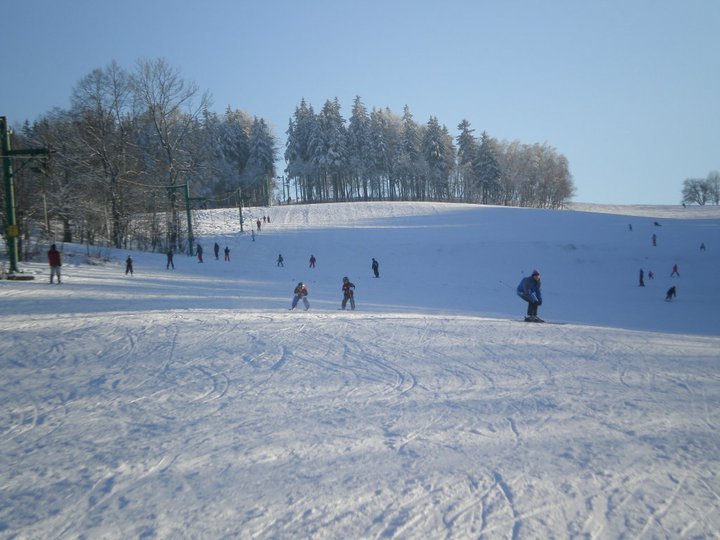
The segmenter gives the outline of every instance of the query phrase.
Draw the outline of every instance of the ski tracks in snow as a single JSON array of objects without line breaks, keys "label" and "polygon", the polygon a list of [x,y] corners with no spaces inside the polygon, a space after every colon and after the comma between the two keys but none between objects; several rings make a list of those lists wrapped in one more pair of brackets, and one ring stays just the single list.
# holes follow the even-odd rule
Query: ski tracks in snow
[{"label": "ski tracks in snow", "polygon": [[599,340],[597,330],[571,325],[519,325],[511,321],[462,317],[309,312],[291,313],[186,310],[115,315],[111,328],[91,317],[50,317],[33,319],[34,339],[44,340],[44,358],[23,355],[16,324],[16,342],[0,345],[6,377],[1,387],[7,403],[0,416],[0,464],[5,472],[0,497],[0,524],[29,536],[94,535],[110,530],[121,536],[171,536],[192,531],[210,536],[286,537],[357,536],[376,538],[445,536],[449,538],[551,536],[694,536],[718,529],[720,514],[707,511],[706,501],[719,501],[717,438],[720,385],[716,367],[716,338],[673,341],[651,334],[608,329]]}]

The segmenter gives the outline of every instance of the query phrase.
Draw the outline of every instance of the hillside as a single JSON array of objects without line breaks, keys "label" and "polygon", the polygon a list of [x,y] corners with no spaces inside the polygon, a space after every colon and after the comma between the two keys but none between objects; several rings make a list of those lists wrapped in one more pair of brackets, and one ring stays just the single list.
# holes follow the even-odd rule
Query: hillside
[{"label": "hillside", "polygon": [[[2,367],[0,437],[0,538],[57,538],[86,537],[307,538],[387,538],[710,537],[720,530],[719,504],[720,334],[715,308],[720,298],[714,274],[720,263],[720,216],[697,216],[691,208],[639,215],[597,211],[548,211],[424,203],[365,203],[248,209],[247,219],[272,218],[255,237],[239,233],[238,210],[196,212],[196,231],[205,251],[205,263],[177,254],[174,271],[165,269],[165,255],[134,252],[135,274],[124,275],[125,251],[111,251],[112,261],[100,264],[84,246],[64,245],[63,285],[49,285],[44,262],[22,264],[37,280],[25,282],[0,281],[0,363]],[[513,289],[534,267],[541,271],[545,301],[539,314],[555,324],[519,323],[525,308]],[[339,311],[341,278],[346,274],[357,286],[357,311]],[[300,280],[310,283],[310,311],[288,311],[294,286]],[[230,247],[230,262],[213,260],[212,243]],[[643,289],[636,284],[639,268],[656,272]],[[677,285],[677,300],[664,302],[665,289]],[[372,278],[370,258],[380,261],[380,279]],[[681,277],[670,278],[672,264],[679,264]],[[307,268],[311,253],[318,259],[317,269]],[[286,266],[275,266],[281,252]]]}]

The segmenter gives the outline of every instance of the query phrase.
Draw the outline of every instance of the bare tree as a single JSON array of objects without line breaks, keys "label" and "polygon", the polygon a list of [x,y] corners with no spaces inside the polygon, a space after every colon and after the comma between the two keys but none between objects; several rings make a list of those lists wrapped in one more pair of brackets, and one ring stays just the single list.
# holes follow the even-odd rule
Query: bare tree
[{"label": "bare tree", "polygon": [[169,66],[164,59],[140,61],[133,79],[136,96],[144,108],[149,127],[146,133],[148,137],[146,159],[152,179],[161,180],[168,189],[170,203],[169,244],[179,249],[180,207],[178,190],[184,185],[190,175],[201,165],[201,161],[191,143],[192,134],[200,126],[203,113],[212,104],[208,93],[201,94],[197,85],[183,79],[178,71]]}]

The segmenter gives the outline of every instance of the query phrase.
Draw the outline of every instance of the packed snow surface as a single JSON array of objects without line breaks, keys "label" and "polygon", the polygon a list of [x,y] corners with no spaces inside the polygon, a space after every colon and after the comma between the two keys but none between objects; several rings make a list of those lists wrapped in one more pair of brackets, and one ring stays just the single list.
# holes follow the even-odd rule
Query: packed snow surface
[{"label": "packed snow surface", "polygon": [[[0,281],[0,538],[709,538],[720,532],[720,213],[717,208],[606,208],[584,204],[569,212],[428,203],[358,203],[249,208],[241,234],[238,210],[195,211],[195,231],[204,249],[204,261],[176,254],[174,271],[166,269],[166,255],[63,244],[63,285],[50,285],[47,264],[40,259],[20,265],[34,281]],[[524,323],[525,304],[515,294],[516,283],[534,269],[541,271],[544,299],[539,313],[549,324]],[[356,284],[357,311],[340,311],[342,276]],[[310,311],[288,310],[297,282],[309,284]],[[262,216],[271,216],[253,239],[249,231]],[[134,258],[134,276],[124,274],[127,254]],[[372,278],[372,257],[380,262],[380,278]],[[678,297],[666,303],[665,292],[675,284]],[[222,252],[216,261],[212,247],[217,240]],[[645,287],[639,287],[639,269],[645,272]],[[675,263],[681,276],[669,276]],[[318,267],[308,268],[311,253]]]}]

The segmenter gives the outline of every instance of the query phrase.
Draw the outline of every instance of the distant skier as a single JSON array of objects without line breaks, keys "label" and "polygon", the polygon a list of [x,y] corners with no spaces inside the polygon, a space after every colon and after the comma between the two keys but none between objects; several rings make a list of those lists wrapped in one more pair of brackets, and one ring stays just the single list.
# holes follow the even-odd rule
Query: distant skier
[{"label": "distant skier", "polygon": [[50,268],[50,284],[53,284],[54,277],[57,276],[57,283],[60,284],[61,282],[61,267],[62,265],[60,252],[56,249],[56,244],[52,244],[48,252],[47,253],[48,261]]},{"label": "distant skier", "polygon": [[168,269],[172,266],[173,271],[174,270],[173,253],[172,249],[169,249],[167,253],[167,258],[166,269]]},{"label": "distant skier", "polygon": [[203,263],[203,249],[201,245],[199,244],[198,243],[196,250],[196,252],[198,260],[199,263]]},{"label": "distant skier", "polygon": [[351,310],[355,310],[354,292],[355,286],[352,282],[350,282],[348,277],[343,277],[342,282],[343,280],[342,290],[343,294],[343,298],[341,306],[342,310],[345,310],[347,305],[348,301],[350,302]]},{"label": "distant skier", "polygon": [[251,231],[252,241],[255,242],[255,233],[254,229],[251,229]]},{"label": "distant skier", "polygon": [[129,273],[132,277],[133,273],[133,261],[130,255],[128,255],[126,261],[125,276]]},{"label": "distant skier", "polygon": [[667,301],[671,301],[675,296],[676,298],[676,287],[672,286],[667,291],[665,300]]},{"label": "distant skier", "polygon": [[284,267],[284,260],[281,254],[279,254],[277,260],[277,266],[280,267]]},{"label": "distant skier", "polygon": [[290,310],[294,310],[296,308],[299,301],[302,300],[306,311],[308,310],[310,306],[307,298],[308,294],[308,290],[307,286],[300,281],[294,290],[294,296]]},{"label": "distant skier", "polygon": [[230,250],[228,246],[226,246],[224,250],[224,260],[228,262],[230,261]]},{"label": "distant skier", "polygon": [[649,280],[653,280],[654,278],[654,274],[651,270],[649,271],[648,272],[648,278]]},{"label": "distant skier", "polygon": [[260,232],[261,228],[261,222],[259,218],[256,220],[256,224],[258,232]]},{"label": "distant skier", "polygon": [[706,247],[704,243],[701,243],[700,246],[700,251],[706,251]]},{"label": "distant skier", "polygon": [[376,278],[379,278],[379,265],[378,261],[374,258],[372,258],[372,262],[371,267],[373,271]]},{"label": "distant skier", "polygon": [[681,277],[680,276],[678,269],[678,265],[676,264],[674,264],[672,268],[672,271],[670,277],[672,277],[676,275],[677,277]]},{"label": "distant skier", "polygon": [[316,266],[316,258],[311,254],[309,261],[309,267],[311,268],[315,268]]},{"label": "distant skier", "polygon": [[220,247],[218,243],[216,241],[214,244],[214,253],[216,260],[219,260],[219,255]]},{"label": "distant skier", "polygon": [[526,277],[521,280],[517,288],[517,295],[522,299],[528,303],[527,314],[525,318],[525,322],[545,322],[537,316],[537,312],[538,306],[542,305],[542,299],[540,273],[534,269],[530,277]]},{"label": "distant skier", "polygon": [[644,281],[644,273],[643,269],[640,269],[639,274],[639,285],[640,287],[644,287],[645,286]]},{"label": "distant skier", "polygon": [[656,246],[656,241],[657,239],[656,234],[653,234],[652,237],[652,245],[655,246]]}]

